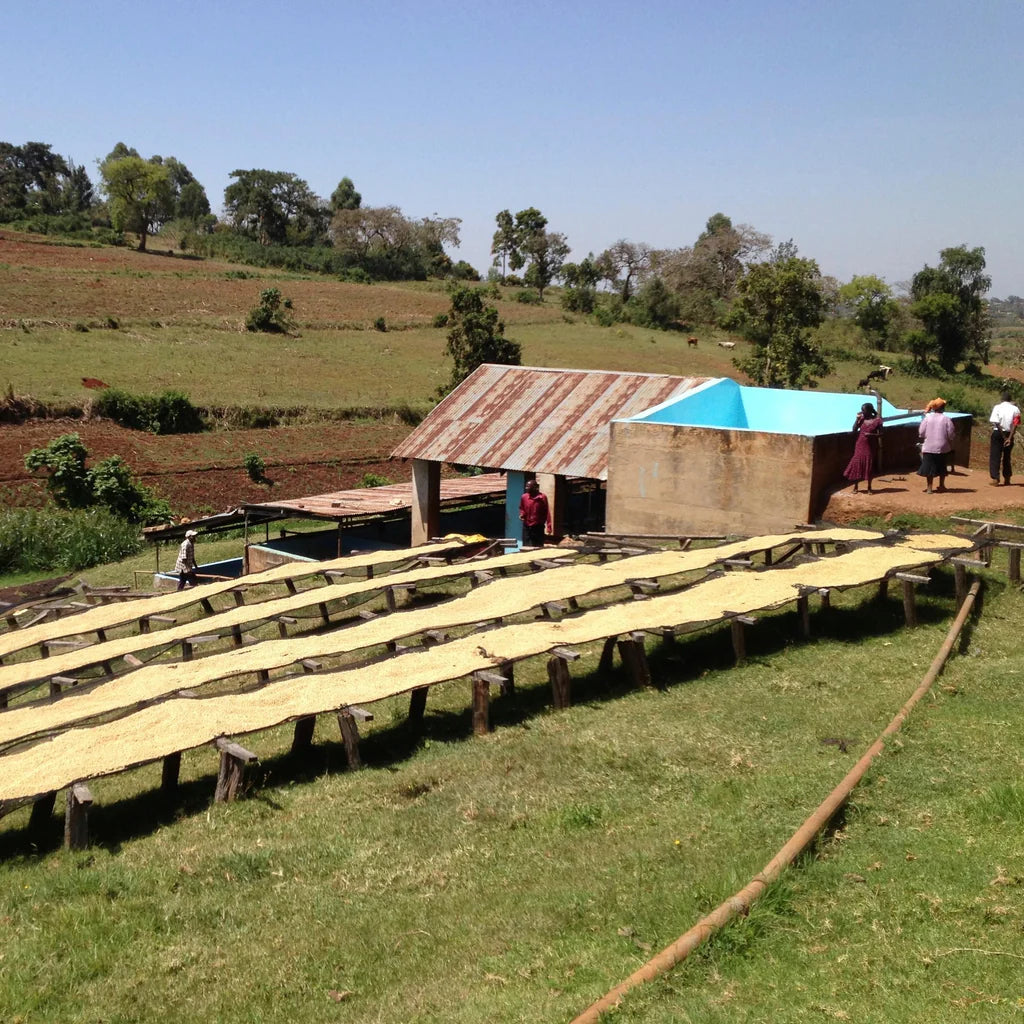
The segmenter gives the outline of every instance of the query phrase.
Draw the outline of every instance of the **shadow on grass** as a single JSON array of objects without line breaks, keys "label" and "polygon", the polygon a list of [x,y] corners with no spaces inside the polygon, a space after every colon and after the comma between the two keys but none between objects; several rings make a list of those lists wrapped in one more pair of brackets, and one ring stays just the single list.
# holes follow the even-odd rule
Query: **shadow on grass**
[{"label": "shadow on grass", "polygon": [[[907,628],[898,582],[892,582],[887,597],[877,596],[852,607],[822,607],[812,597],[809,638],[804,638],[801,618],[795,609],[768,613],[745,630],[746,662],[764,662],[792,645],[806,643],[860,643],[865,636],[897,635]],[[110,805],[97,804],[90,812],[90,829],[93,845],[116,851],[122,843],[209,809],[218,775],[215,771],[181,784],[170,795],[153,789]],[[466,704],[463,709],[432,708],[429,698],[423,720],[405,718],[379,728],[360,740],[360,756],[366,767],[387,768],[409,759],[424,742],[457,743],[472,738],[471,684],[465,681]],[[736,664],[729,625],[718,623],[703,630],[665,641],[647,641],[647,662],[653,684],[661,689],[684,685],[711,671],[725,671]],[[280,810],[269,789],[286,781],[304,783],[349,770],[346,749],[338,734],[297,753],[285,752],[265,758],[248,770],[244,796]],[[552,711],[550,686],[544,683],[517,687],[513,693],[493,698],[490,707],[490,728],[529,727],[531,721]],[[572,704],[597,704],[622,698],[637,688],[618,655],[611,670],[575,671],[571,685]],[[41,830],[28,827],[0,833],[0,860],[49,853],[62,845],[63,800]],[[948,621],[956,584],[951,574],[937,573],[926,592],[919,588],[917,616],[921,626]],[[961,637],[960,650],[970,645],[971,619]],[[418,595],[417,604],[431,604],[442,595]],[[830,832],[842,826],[843,810],[829,825]],[[986,585],[998,588],[1007,585],[996,579]],[[321,715],[321,728],[334,718]],[[980,614],[984,588],[974,614]]]}]

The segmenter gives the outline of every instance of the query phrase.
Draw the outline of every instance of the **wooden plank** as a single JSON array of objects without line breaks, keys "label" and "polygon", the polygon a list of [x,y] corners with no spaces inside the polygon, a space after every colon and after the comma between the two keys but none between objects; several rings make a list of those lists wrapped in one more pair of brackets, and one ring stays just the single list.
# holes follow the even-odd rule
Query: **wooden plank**
[{"label": "wooden plank", "polygon": [[85,849],[88,845],[88,814],[93,801],[92,793],[84,783],[75,783],[67,789],[65,821],[64,842],[65,847],[72,850]]}]

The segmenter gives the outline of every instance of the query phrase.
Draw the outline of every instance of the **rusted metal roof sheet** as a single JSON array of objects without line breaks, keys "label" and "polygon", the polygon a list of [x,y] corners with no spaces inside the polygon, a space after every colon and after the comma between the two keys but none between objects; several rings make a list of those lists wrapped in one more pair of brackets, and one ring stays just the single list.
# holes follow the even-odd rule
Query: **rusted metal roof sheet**
[{"label": "rusted metal roof sheet", "polygon": [[634,415],[693,389],[711,378],[590,370],[524,367],[484,364],[447,396],[391,454],[397,458],[411,458],[496,469],[547,473],[606,480],[611,420]]},{"label": "rusted metal roof sheet", "polygon": [[[402,511],[412,506],[412,483],[407,482],[377,487],[347,490],[272,502],[246,505],[245,510],[266,513],[281,513],[335,520]],[[479,499],[505,494],[506,477],[498,472],[468,477],[442,479],[440,483],[441,507],[466,504]]]}]

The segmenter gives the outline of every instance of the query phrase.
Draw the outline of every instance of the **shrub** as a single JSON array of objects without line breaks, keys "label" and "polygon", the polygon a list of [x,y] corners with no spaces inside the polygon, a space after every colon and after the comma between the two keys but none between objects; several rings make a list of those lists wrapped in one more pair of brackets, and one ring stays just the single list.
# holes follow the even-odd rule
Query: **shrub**
[{"label": "shrub", "polygon": [[266,462],[256,451],[250,451],[244,455],[243,462],[244,467],[249,477],[252,481],[257,483],[262,482],[265,478]]},{"label": "shrub", "polygon": [[267,288],[260,291],[259,305],[250,310],[245,323],[246,329],[251,332],[286,333],[293,328],[294,322],[288,311],[292,308],[291,300],[282,297],[280,290],[276,288]]},{"label": "shrub", "polygon": [[93,508],[86,510],[16,509],[0,510],[0,573],[60,571],[75,571],[105,562],[115,561],[137,553],[143,548],[143,539],[137,525],[118,517],[106,509]]},{"label": "shrub", "polygon": [[385,476],[371,472],[365,473],[357,485],[360,488],[370,488],[390,485],[394,482]]},{"label": "shrub", "polygon": [[387,329],[386,319],[382,316],[376,318],[373,325],[375,330],[386,333]]},{"label": "shrub", "polygon": [[523,304],[538,305],[542,304],[542,299],[540,295],[537,291],[530,289],[525,289],[516,293],[515,297],[516,301]]},{"label": "shrub", "polygon": [[445,312],[435,314],[431,323],[433,327],[439,329],[445,328],[448,324],[449,320],[449,314]]},{"label": "shrub", "polygon": [[135,395],[122,389],[106,388],[96,398],[93,408],[96,413],[130,429],[144,430],[161,435],[200,432],[206,428],[201,413],[184,393],[168,390],[158,396]]}]

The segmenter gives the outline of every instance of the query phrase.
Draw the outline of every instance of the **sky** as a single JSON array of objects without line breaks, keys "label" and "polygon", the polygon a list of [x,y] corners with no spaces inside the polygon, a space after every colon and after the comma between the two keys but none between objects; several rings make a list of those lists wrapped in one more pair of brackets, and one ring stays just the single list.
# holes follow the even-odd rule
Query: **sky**
[{"label": "sky", "polygon": [[1019,0],[716,0],[587,1],[431,0],[248,0],[37,0],[30,5],[1,0],[6,46],[0,93],[0,140],[46,142],[99,178],[96,165],[120,140],[144,155],[175,156],[197,176],[217,213],[233,169],[263,168],[295,173],[324,198],[348,175],[368,206],[396,205],[409,217],[460,217],[461,246],[451,254],[486,273],[497,212],[537,207],[569,242],[574,261],[623,239],[664,249],[692,245],[715,211],[797,247],[842,282],[857,274],[877,274],[896,288],[951,245],[984,246],[994,296],[1024,295],[1024,206],[1021,202],[1024,121],[1024,4]]}]

